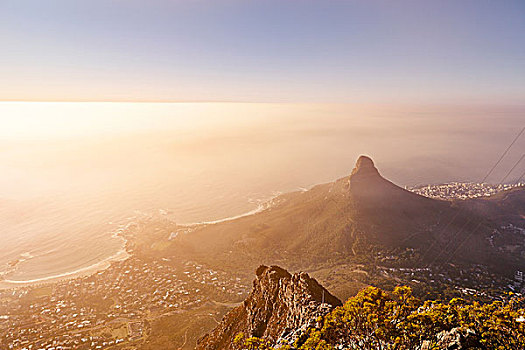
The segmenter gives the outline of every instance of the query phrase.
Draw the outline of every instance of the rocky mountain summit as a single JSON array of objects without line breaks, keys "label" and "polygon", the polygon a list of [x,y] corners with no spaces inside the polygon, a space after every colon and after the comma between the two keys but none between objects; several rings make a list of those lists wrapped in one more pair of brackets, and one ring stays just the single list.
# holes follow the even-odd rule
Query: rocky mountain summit
[{"label": "rocky mountain summit", "polygon": [[379,173],[372,160],[370,157],[362,155],[358,159],[354,168],[351,174],[352,176],[355,175],[363,176],[370,175],[379,175]]},{"label": "rocky mountain summit", "polygon": [[341,305],[341,301],[334,296],[306,273],[291,274],[287,271],[277,266],[270,267],[262,265],[257,269],[252,291],[248,298],[239,306],[229,312],[215,329],[200,340],[197,349],[234,349],[234,338],[241,333],[245,336],[262,338],[272,343],[277,343],[281,340],[292,341],[307,328],[314,325],[318,317],[326,314],[335,307]]}]

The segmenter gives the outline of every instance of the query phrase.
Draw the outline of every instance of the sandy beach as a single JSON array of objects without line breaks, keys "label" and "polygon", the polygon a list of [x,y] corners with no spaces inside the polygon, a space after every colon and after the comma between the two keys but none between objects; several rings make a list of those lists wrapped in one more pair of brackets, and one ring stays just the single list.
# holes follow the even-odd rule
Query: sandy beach
[{"label": "sandy beach", "polygon": [[97,263],[73,271],[67,272],[61,274],[48,276],[36,279],[28,280],[12,280],[8,277],[5,279],[0,281],[0,289],[8,289],[21,287],[32,286],[43,284],[54,283],[75,278],[88,276],[100,271],[104,270],[110,267],[113,262],[122,261],[130,257],[130,254],[123,248],[113,255]]}]

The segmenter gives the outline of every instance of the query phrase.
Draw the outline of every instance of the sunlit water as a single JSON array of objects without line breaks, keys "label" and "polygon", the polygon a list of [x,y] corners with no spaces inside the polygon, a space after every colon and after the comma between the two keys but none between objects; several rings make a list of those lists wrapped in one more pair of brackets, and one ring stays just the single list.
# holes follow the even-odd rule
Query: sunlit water
[{"label": "sunlit water", "polygon": [[[130,103],[90,104],[0,103],[0,272],[8,271],[10,262],[18,260],[18,265],[4,278],[16,281],[37,280],[82,269],[109,258],[122,249],[122,240],[112,234],[139,213],[149,213],[164,209],[170,210],[174,219],[181,223],[217,220],[253,210],[263,201],[278,193],[304,188],[344,176],[350,172],[358,155],[367,154],[372,157],[383,175],[401,186],[452,181],[479,181],[525,123],[525,109],[516,107],[371,107],[339,105],[199,104],[134,104]],[[525,134],[487,181],[498,183],[525,151]],[[519,164],[505,182],[515,181],[525,170],[525,164]]]}]

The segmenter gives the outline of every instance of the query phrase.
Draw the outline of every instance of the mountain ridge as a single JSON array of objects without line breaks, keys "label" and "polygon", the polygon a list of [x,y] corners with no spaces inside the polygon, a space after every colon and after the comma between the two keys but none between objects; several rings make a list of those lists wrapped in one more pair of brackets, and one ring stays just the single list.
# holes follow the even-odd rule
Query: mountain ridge
[{"label": "mountain ridge", "polygon": [[390,249],[415,249],[421,251],[430,246],[436,246],[435,250],[423,256],[423,263],[429,263],[452,240],[467,240],[466,247],[458,250],[453,260],[487,264],[499,253],[488,243],[493,228],[481,214],[465,205],[424,197],[404,189],[383,178],[369,157],[360,156],[350,175],[332,182],[315,186],[307,191],[287,193],[276,198],[275,205],[256,214],[221,223],[198,226],[189,234],[178,236],[171,249],[174,253],[198,258],[207,263],[231,269],[241,269],[247,274],[260,264],[278,264],[291,269],[304,270],[331,260],[358,256],[367,244]]}]

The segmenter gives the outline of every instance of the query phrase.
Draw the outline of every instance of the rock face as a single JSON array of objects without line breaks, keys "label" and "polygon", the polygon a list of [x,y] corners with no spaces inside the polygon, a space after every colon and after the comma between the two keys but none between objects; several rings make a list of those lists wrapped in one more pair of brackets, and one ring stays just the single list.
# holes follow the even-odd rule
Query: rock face
[{"label": "rock face", "polygon": [[454,328],[449,331],[444,331],[439,334],[437,344],[433,344],[427,341],[423,343],[421,350],[430,350],[434,349],[449,350],[485,349],[485,347],[479,341],[478,337],[475,333],[468,329]]},{"label": "rock face", "polygon": [[373,162],[371,158],[362,155],[358,159],[354,168],[351,174],[351,176],[355,175],[360,176],[379,175],[379,173]]},{"label": "rock face", "polygon": [[234,337],[241,332],[247,337],[255,336],[263,338],[273,343],[282,338],[292,340],[309,326],[315,324],[317,318],[327,313],[335,307],[341,305],[341,301],[331,294],[314,279],[305,273],[291,274],[287,271],[277,266],[268,267],[263,265],[257,269],[252,291],[248,298],[242,304],[228,313],[217,327],[209,334],[203,337],[199,342],[197,349],[234,349]]}]

